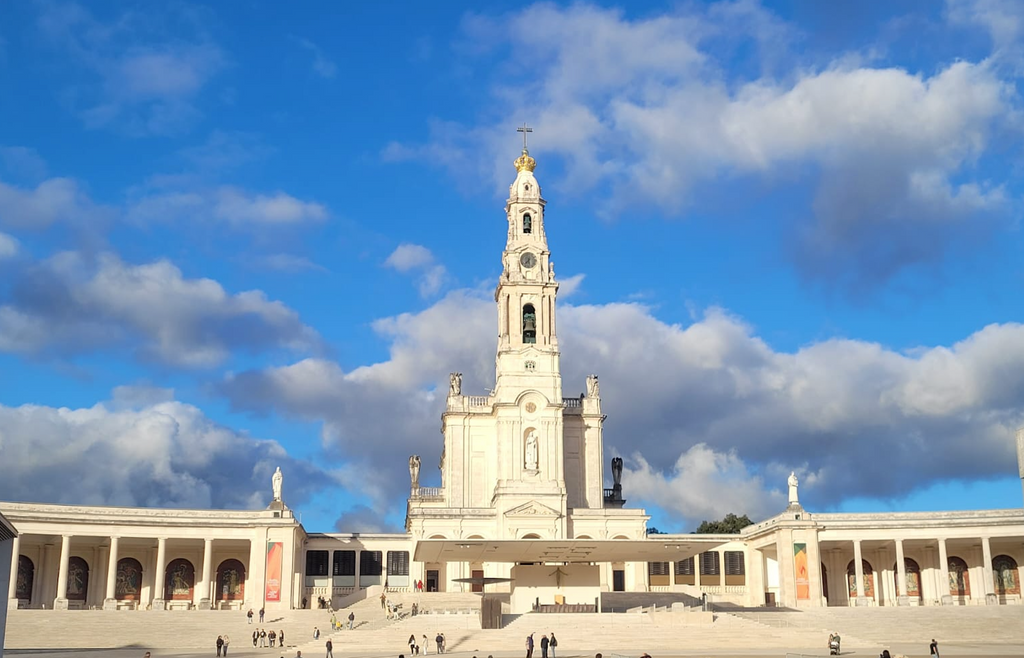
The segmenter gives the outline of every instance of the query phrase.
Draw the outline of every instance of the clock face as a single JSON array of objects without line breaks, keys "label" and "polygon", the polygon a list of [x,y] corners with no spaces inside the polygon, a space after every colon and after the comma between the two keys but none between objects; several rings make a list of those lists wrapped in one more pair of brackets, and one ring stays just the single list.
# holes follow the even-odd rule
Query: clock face
[{"label": "clock face", "polygon": [[531,252],[527,252],[521,255],[520,261],[522,265],[526,268],[533,268],[536,264],[537,260],[535,255]]}]

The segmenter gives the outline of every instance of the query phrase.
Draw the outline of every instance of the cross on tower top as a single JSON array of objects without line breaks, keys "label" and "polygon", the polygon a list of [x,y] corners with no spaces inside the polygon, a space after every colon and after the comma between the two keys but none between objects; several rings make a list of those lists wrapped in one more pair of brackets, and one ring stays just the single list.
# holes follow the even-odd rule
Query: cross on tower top
[{"label": "cross on tower top", "polygon": [[524,122],[523,126],[517,128],[517,132],[523,133],[523,138],[524,144],[523,149],[525,153],[527,150],[527,145],[528,135],[526,134],[533,132],[533,129],[531,128]]}]

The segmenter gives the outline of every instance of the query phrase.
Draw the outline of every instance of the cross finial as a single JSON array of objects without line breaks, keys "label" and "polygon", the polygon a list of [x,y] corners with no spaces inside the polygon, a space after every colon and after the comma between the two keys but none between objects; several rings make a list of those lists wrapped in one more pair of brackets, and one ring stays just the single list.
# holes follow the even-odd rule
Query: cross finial
[{"label": "cross finial", "polygon": [[528,135],[526,134],[533,132],[533,129],[531,128],[524,122],[523,126],[517,127],[517,131],[523,134],[524,145],[523,149],[525,153],[527,150],[527,145]]}]

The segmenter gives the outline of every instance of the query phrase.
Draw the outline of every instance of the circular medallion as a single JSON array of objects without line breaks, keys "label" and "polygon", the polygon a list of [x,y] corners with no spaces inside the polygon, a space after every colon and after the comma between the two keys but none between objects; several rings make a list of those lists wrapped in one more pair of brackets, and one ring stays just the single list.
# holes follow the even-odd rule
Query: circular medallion
[{"label": "circular medallion", "polygon": [[533,413],[535,412],[537,408],[535,403],[531,401],[532,402],[527,402],[525,406],[525,409],[527,413]]},{"label": "circular medallion", "polygon": [[521,255],[520,261],[524,268],[533,268],[537,263],[536,256],[530,252],[526,252]]}]

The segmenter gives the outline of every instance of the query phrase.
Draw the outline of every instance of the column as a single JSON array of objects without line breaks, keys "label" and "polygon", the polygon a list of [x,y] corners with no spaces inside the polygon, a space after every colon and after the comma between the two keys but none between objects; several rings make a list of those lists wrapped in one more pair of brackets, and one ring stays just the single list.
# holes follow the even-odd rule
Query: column
[{"label": "column", "polygon": [[993,605],[998,603],[994,590],[991,547],[989,537],[982,537],[983,569],[982,568],[983,577],[983,589],[986,604]]},{"label": "column", "polygon": [[906,570],[904,549],[902,539],[895,539],[896,555],[897,579],[897,605],[909,605],[909,599],[906,590]]},{"label": "column", "polygon": [[816,607],[828,605],[824,600],[821,573],[822,559],[820,553],[817,534],[817,531],[811,531],[807,541],[809,580],[809,590],[811,604]]},{"label": "column", "polygon": [[946,541],[943,537],[938,540],[939,580],[937,591],[941,605],[952,605],[952,597],[950,591],[949,581],[948,560]]},{"label": "column", "polygon": [[32,599],[29,605],[40,605],[45,608],[47,593],[47,587],[46,582],[49,578],[50,564],[50,544],[42,545],[33,585]]},{"label": "column", "polygon": [[20,535],[16,535],[13,539],[12,544],[12,551],[8,600],[13,601],[13,605],[7,604],[13,609],[17,609],[17,590],[18,570],[20,551]]},{"label": "column", "polygon": [[212,608],[211,593],[212,585],[211,581],[213,540],[207,537],[204,541],[204,550],[201,587],[199,608],[202,610],[207,610]]},{"label": "column", "polygon": [[110,539],[110,546],[107,564],[105,596],[103,606],[104,610],[114,610],[117,608],[116,595],[116,587],[117,565],[119,558],[119,537],[113,535]]},{"label": "column", "polygon": [[166,570],[166,537],[159,537],[157,547],[156,561],[153,580],[153,592],[152,610],[162,610],[166,608],[165,594]]},{"label": "column", "polygon": [[54,609],[68,609],[67,590],[67,583],[70,555],[70,535],[63,535],[61,542],[61,550],[59,564],[56,598],[54,602]]},{"label": "column", "polygon": [[864,578],[862,552],[860,540],[854,540],[854,560],[856,588],[856,598],[855,605],[869,605],[870,603],[864,596],[863,580]]}]

